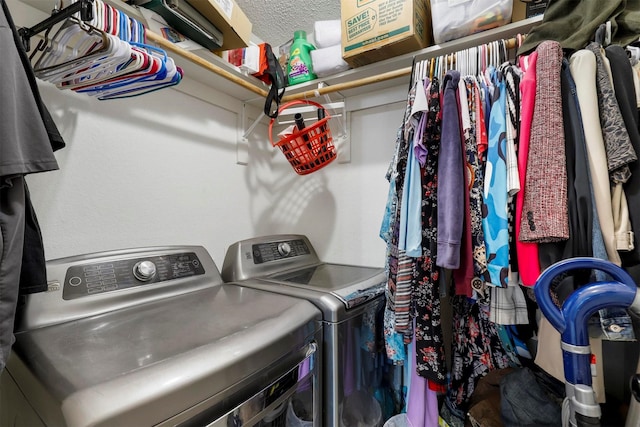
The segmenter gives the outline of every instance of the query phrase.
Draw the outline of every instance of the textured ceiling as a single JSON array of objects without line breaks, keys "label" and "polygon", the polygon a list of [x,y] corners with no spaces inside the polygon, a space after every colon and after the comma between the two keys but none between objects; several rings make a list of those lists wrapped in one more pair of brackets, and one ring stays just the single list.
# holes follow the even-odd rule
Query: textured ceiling
[{"label": "textured ceiling", "polygon": [[340,19],[340,0],[235,0],[252,23],[252,31],[255,36],[273,46],[279,46],[292,38],[295,30],[304,30],[309,34],[313,32],[314,21]]}]

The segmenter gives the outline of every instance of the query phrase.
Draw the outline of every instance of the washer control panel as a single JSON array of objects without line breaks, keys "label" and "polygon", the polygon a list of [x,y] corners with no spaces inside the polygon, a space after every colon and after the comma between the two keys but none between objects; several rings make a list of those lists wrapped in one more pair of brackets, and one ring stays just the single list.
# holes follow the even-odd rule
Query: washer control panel
[{"label": "washer control panel", "polygon": [[63,289],[63,299],[69,300],[91,295],[188,277],[205,274],[205,270],[196,254],[193,251],[168,255],[120,260],[90,264],[75,265],[68,268],[66,274]]},{"label": "washer control panel", "polygon": [[309,255],[311,252],[306,242],[302,239],[291,240],[252,244],[252,250],[253,260],[254,264],[261,264],[279,260],[286,258],[293,258],[295,257]]}]

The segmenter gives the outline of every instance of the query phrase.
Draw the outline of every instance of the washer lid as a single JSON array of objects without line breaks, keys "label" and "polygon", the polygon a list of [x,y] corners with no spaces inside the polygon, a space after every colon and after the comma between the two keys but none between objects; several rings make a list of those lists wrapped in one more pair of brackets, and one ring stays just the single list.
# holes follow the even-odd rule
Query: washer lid
[{"label": "washer lid", "polygon": [[337,264],[324,263],[291,271],[269,275],[263,279],[320,292],[329,292],[343,302],[348,309],[362,304],[384,293],[386,280],[383,269],[377,268]]},{"label": "washer lid", "polygon": [[[106,422],[127,412],[133,417],[149,417],[144,424],[155,424],[231,387],[279,360],[286,354],[303,346],[308,335],[314,333],[321,314],[311,303],[290,297],[232,285],[219,285],[202,290],[82,319],[19,333],[13,351],[26,369],[16,369],[10,373],[23,372],[23,377],[13,375],[45,422],[51,407],[60,408],[66,425],[93,425]],[[43,402],[29,394],[35,384],[40,384],[53,401]]]},{"label": "washer lid", "polygon": [[322,308],[323,311],[337,309],[333,305],[328,303],[326,298],[318,297],[318,292],[332,295],[342,302],[348,310],[385,293],[386,276],[383,268],[377,268],[328,263],[323,264],[306,236],[293,234],[284,234],[258,237],[237,242],[230,246],[225,256],[221,276],[227,282],[245,281],[249,279],[258,279],[273,282],[295,288],[295,290],[275,288],[272,291],[320,301],[327,306]]}]

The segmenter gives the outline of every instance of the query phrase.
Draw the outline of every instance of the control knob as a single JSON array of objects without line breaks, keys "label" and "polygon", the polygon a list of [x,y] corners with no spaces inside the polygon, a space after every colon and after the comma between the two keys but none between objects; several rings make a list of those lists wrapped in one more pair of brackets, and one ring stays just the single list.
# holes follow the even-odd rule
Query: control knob
[{"label": "control knob", "polygon": [[287,242],[280,242],[277,247],[278,253],[282,256],[286,257],[287,256],[291,253],[291,247],[289,243]]},{"label": "control knob", "polygon": [[156,268],[155,264],[151,261],[145,260],[147,261],[141,261],[135,264],[133,268],[133,273],[136,278],[141,281],[149,281],[155,276],[156,272]]}]

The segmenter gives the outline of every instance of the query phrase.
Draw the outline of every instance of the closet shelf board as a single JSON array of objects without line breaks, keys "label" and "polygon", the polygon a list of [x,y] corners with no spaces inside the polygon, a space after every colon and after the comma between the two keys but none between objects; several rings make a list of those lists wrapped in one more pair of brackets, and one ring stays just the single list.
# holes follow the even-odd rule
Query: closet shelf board
[{"label": "closet shelf board", "polygon": [[[325,78],[287,87],[284,101],[315,97],[336,92],[339,97],[345,98],[404,84],[408,85],[413,60],[423,60],[452,53],[500,39],[507,39],[519,34],[526,34],[543,19],[541,15],[531,18],[441,44],[430,46],[421,50],[343,72]],[[186,78],[192,79],[246,103],[262,108],[269,87],[260,80],[240,72],[238,68],[228,63],[216,55],[204,49],[188,51],[176,46],[159,35],[148,31],[147,40],[170,52],[177,65],[183,68]],[[146,21],[137,9],[119,0],[104,0],[108,3],[146,25]],[[39,0],[21,0],[22,2],[46,13],[51,11],[44,9],[51,4]]]}]

